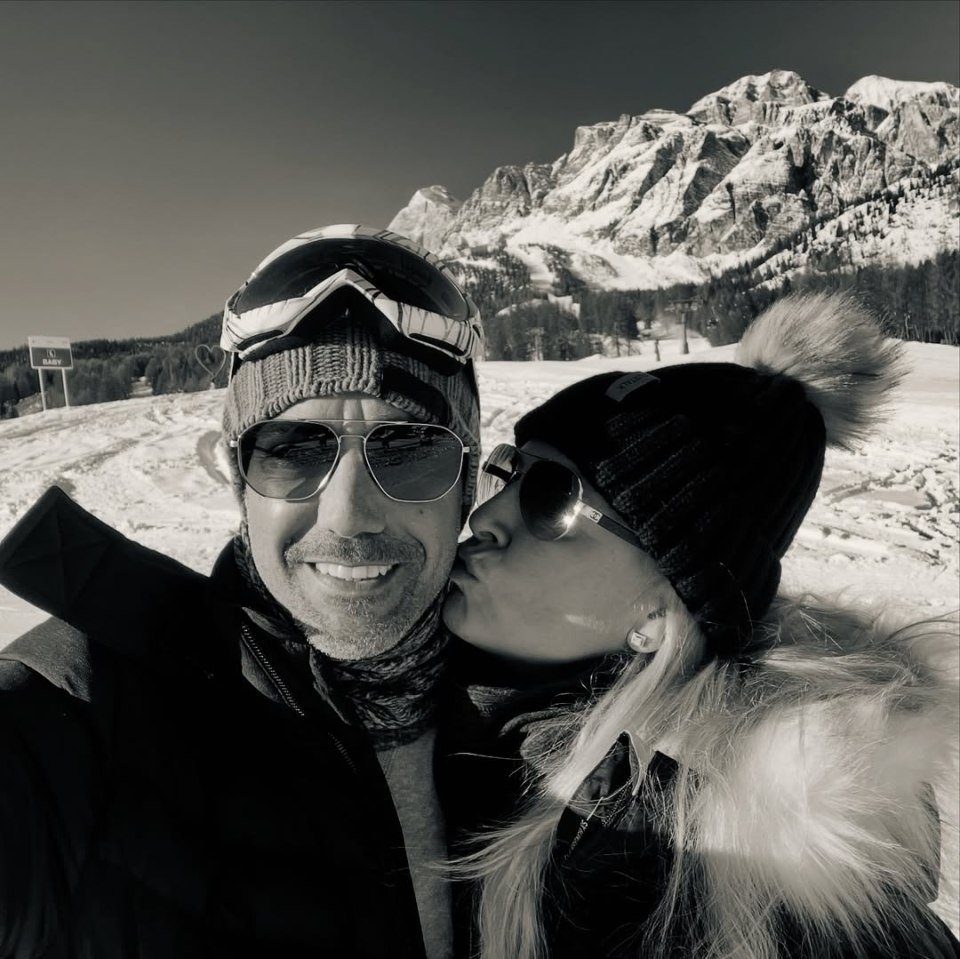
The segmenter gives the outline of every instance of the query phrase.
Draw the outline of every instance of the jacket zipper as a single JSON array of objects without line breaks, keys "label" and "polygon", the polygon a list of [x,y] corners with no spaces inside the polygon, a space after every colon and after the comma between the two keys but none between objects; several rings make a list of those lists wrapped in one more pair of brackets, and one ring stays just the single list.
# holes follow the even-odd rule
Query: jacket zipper
[{"label": "jacket zipper", "polygon": [[241,632],[244,640],[249,649],[253,652],[259,664],[269,678],[286,705],[302,718],[306,718],[306,712],[299,704],[275,668],[266,657],[261,648],[254,638],[246,624],[241,624]]},{"label": "jacket zipper", "polygon": [[[280,695],[285,704],[302,719],[308,718],[306,712],[295,698],[287,685],[269,660],[245,623],[240,625],[243,640]],[[354,774],[358,772],[355,764],[342,741],[325,727],[324,731],[346,763]]]},{"label": "jacket zipper", "polygon": [[600,797],[595,803],[585,818],[581,818],[576,831],[560,862],[563,866],[568,862],[581,841],[589,830],[599,824],[599,828],[606,829],[614,827],[622,817],[627,806],[633,797],[632,793],[624,788],[612,808],[605,814],[596,815],[601,806],[609,797]]}]

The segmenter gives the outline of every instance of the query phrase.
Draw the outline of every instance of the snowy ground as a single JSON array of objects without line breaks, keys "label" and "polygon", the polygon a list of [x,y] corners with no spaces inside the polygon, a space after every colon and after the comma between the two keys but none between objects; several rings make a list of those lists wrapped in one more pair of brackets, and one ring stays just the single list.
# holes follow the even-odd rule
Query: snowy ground
[{"label": "snowy ground", "polygon": [[[821,491],[786,560],[785,585],[828,593],[845,587],[852,596],[932,613],[957,609],[960,570],[958,480],[960,353],[949,347],[909,343],[907,350],[912,367],[886,428],[859,453],[829,452]],[[205,573],[236,525],[238,512],[225,476],[226,456],[217,441],[222,390],[205,393],[151,397],[40,414],[0,423],[0,536],[5,533],[46,487],[58,483],[86,508],[127,535]],[[619,359],[592,358],[578,362],[486,363],[480,367],[484,448],[511,438],[511,426],[518,416],[569,382],[604,370],[656,368],[650,349],[643,355]],[[43,617],[42,613],[0,589],[0,647]],[[698,339],[689,357],[675,357],[676,340],[661,343],[665,361],[731,358],[733,347],[710,350]],[[947,849],[944,866],[956,877],[958,851]],[[957,927],[956,899],[943,913]]]},{"label": "snowy ground", "polygon": [[[829,452],[820,493],[784,564],[787,586],[830,591],[844,585],[855,595],[938,612],[958,607],[960,508],[957,489],[960,431],[958,350],[947,347],[909,343],[907,350],[913,367],[886,428],[860,453]],[[206,572],[237,522],[237,510],[226,477],[225,453],[217,441],[222,390],[196,394],[165,395],[49,412],[0,423],[0,535],[4,534],[45,488],[56,482],[96,515],[129,536]],[[518,416],[569,382],[603,370],[656,368],[649,346],[645,354],[617,359],[591,358],[577,362],[487,363],[480,365],[484,448],[511,437],[511,426]],[[42,614],[4,593],[0,597],[0,645]],[[730,359],[733,347],[710,350],[702,340],[693,340],[691,356],[676,357],[676,340],[661,343],[665,362]]]}]

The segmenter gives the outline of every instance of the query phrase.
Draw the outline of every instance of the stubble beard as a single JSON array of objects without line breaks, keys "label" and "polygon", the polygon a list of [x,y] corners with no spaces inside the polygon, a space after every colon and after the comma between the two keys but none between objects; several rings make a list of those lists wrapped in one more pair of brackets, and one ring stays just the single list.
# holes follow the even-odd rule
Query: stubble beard
[{"label": "stubble beard", "polygon": [[417,619],[422,610],[411,612],[404,608],[395,609],[385,621],[376,608],[376,604],[366,600],[359,599],[341,604],[336,616],[327,617],[325,621],[299,624],[311,646],[330,658],[340,660],[360,660],[372,658],[395,647]]},{"label": "stubble beard", "polygon": [[[363,660],[382,654],[397,645],[423,613],[432,598],[425,586],[426,555],[421,545],[389,537],[363,537],[348,542],[327,535],[308,544],[292,543],[283,553],[289,583],[298,608],[289,610],[311,646],[330,658],[340,660]],[[413,574],[409,585],[393,608],[384,610],[380,601],[359,596],[351,599],[324,599],[318,603],[290,573],[290,569],[322,550],[323,555],[334,561],[358,563],[399,562]]]}]

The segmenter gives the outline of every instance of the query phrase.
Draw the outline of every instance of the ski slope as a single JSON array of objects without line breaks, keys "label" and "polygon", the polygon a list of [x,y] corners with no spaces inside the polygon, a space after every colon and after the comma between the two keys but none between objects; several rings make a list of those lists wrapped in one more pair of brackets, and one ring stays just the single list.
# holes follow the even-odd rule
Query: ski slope
[{"label": "ski slope", "polygon": [[[784,587],[830,594],[844,588],[850,596],[926,615],[956,610],[958,604],[960,509],[957,490],[960,437],[960,353],[952,347],[908,343],[906,350],[911,367],[886,427],[858,453],[828,451],[821,490],[784,563]],[[238,508],[227,478],[226,453],[218,437],[223,390],[200,393],[159,396],[43,413],[0,423],[0,532],[2,536],[49,485],[59,484],[87,509],[128,536],[206,573],[238,523]],[[642,355],[618,359],[592,358],[576,362],[484,363],[479,367],[484,449],[512,438],[511,425],[523,413],[568,383],[610,369],[657,369],[649,349]],[[45,615],[0,588],[0,648]],[[675,341],[663,343],[665,362],[731,359],[734,347],[711,350],[700,340],[693,340],[691,356],[677,357]],[[942,859],[945,870],[956,879],[958,853],[948,846]],[[941,914],[957,929],[956,898],[941,904]]]},{"label": "ski slope", "polygon": [[[886,427],[857,453],[829,451],[821,490],[784,563],[785,587],[829,592],[845,586],[851,595],[932,613],[957,608],[960,571],[958,481],[960,367],[956,348],[914,343],[906,345],[911,368]],[[48,485],[59,484],[87,509],[125,534],[200,571],[207,571],[239,520],[237,506],[226,476],[226,453],[218,439],[222,391],[141,398],[93,406],[54,410],[0,423],[0,536],[5,533]],[[479,368],[484,449],[509,438],[514,420],[568,382],[609,369],[657,369],[650,352],[618,359],[595,357],[576,362],[484,363]],[[43,615],[6,593],[0,593],[0,646]],[[694,352],[685,357],[665,355],[664,362],[731,359],[733,347],[710,350],[701,340],[692,342]]]}]

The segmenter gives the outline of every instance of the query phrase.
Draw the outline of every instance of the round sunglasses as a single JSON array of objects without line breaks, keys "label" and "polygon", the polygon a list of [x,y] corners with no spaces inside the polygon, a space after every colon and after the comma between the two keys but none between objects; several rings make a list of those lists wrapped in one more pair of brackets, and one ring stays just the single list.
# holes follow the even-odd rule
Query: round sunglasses
[{"label": "round sunglasses", "polygon": [[[246,484],[261,496],[297,502],[310,499],[321,491],[333,473],[340,458],[344,440],[361,441],[365,462],[371,476],[385,496],[396,502],[431,502],[442,498],[458,483],[470,448],[451,430],[434,424],[357,420],[335,420],[329,421],[276,419],[257,422],[246,429],[229,445],[236,449],[239,471]],[[360,423],[366,432],[341,432],[333,426],[344,427]]]},{"label": "round sunglasses", "polygon": [[492,452],[481,468],[477,488],[477,503],[481,503],[501,492],[509,483],[519,479],[518,497],[522,520],[529,531],[538,539],[549,542],[558,540],[570,532],[576,519],[581,516],[638,548],[644,549],[640,539],[632,530],[606,514],[584,502],[582,481],[576,473],[561,463],[520,451],[510,444],[499,444]]}]

